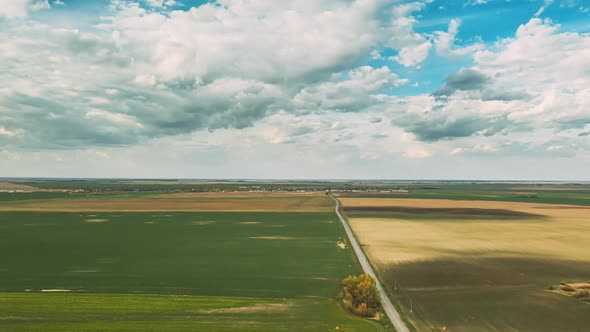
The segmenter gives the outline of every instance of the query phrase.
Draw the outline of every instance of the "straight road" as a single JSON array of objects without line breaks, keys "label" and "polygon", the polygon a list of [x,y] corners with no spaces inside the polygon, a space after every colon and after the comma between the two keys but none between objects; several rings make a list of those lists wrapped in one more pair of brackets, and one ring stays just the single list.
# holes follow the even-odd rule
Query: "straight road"
[{"label": "straight road", "polygon": [[408,328],[391,302],[382,285],[356,239],[349,225],[339,211],[340,205],[339,201],[331,195],[329,195],[336,203],[335,211],[341,222],[357,257],[365,273],[370,276],[375,280],[376,286],[381,298],[381,304],[390,321],[392,322],[397,332],[409,332]]}]

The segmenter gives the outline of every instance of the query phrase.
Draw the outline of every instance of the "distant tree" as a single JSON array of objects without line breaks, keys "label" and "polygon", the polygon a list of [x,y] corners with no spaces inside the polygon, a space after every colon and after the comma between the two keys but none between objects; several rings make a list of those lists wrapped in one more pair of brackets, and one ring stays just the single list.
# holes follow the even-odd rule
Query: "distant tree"
[{"label": "distant tree", "polygon": [[380,301],[375,282],[369,275],[363,274],[359,276],[350,276],[344,279],[341,284],[342,284],[344,294],[343,297],[343,301],[346,308],[351,312],[358,315],[366,317],[372,317],[377,313],[380,307]]}]

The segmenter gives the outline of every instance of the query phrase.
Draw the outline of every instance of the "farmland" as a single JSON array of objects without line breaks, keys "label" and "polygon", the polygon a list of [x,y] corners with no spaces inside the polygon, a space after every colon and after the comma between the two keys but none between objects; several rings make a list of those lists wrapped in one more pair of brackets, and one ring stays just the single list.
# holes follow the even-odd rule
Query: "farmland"
[{"label": "farmland", "polygon": [[312,299],[279,299],[213,296],[140,295],[134,294],[67,294],[3,293],[0,297],[0,305],[3,309],[3,316],[0,320],[0,330],[5,331],[190,331],[332,331],[338,326],[340,331],[378,331],[382,328],[379,323],[354,317],[343,311],[333,300],[316,298]]},{"label": "farmland", "polygon": [[[334,190],[356,235],[401,312],[417,331],[436,331],[446,327],[452,331],[552,331],[559,330],[582,331],[590,322],[590,305],[562,289],[563,285],[586,285],[590,280],[590,190],[586,184],[481,183],[307,182],[180,181],[140,180],[101,181],[79,180],[6,183],[2,186],[25,192],[0,192],[0,305],[2,309],[0,330],[21,331],[120,331],[182,331],[198,329],[214,331],[310,331],[323,330],[360,331],[387,330],[388,322],[362,319],[345,312],[337,299],[341,279],[361,271],[349,246],[325,190]],[[313,192],[300,190],[311,185]]]},{"label": "farmland", "polygon": [[586,183],[546,183],[516,182],[492,183],[480,182],[476,183],[460,182],[427,182],[423,183],[396,183],[397,188],[403,188],[401,191],[386,191],[395,187],[391,183],[385,187],[373,186],[376,190],[371,192],[361,191],[344,193],[343,196],[352,197],[426,199],[478,201],[516,202],[529,203],[560,204],[590,206],[590,184]]},{"label": "farmland", "polygon": [[[341,245],[345,235],[334,214],[329,212],[330,200],[323,195],[284,195],[254,194],[249,196],[149,193],[112,193],[90,199],[73,195],[55,198],[41,197],[35,200],[4,200],[0,214],[0,304],[1,308],[0,330],[21,331],[97,331],[184,331],[202,328],[211,331],[305,330],[376,331],[385,329],[383,323],[354,316],[344,311],[336,300],[341,279],[360,270],[350,249]],[[162,201],[185,202],[182,207],[157,203]],[[83,205],[86,200],[103,204]]]},{"label": "farmland", "polygon": [[515,202],[432,199],[361,197],[352,197],[339,197],[345,211],[357,236],[395,300],[401,305],[404,313],[419,331],[440,330],[445,326],[451,331],[504,331],[508,330],[527,331],[584,331],[590,323],[590,306],[584,302],[548,289],[563,282],[588,282],[590,278],[590,207],[577,205],[549,204]]},{"label": "farmland", "polygon": [[278,211],[291,212],[330,212],[333,208],[333,202],[322,193],[163,193],[159,192],[151,193],[96,193],[92,194],[80,193],[75,194],[44,192],[34,192],[32,193],[5,194],[4,202],[0,199],[0,211],[86,212],[110,211],[131,212],[149,211],[153,212],[164,211],[239,211],[262,212]]}]

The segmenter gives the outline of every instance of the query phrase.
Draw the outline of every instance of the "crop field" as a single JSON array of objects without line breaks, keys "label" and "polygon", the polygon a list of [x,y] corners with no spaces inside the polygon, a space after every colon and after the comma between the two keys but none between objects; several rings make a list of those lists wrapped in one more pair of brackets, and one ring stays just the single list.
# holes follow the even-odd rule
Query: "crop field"
[{"label": "crop field", "polygon": [[66,193],[37,192],[33,193],[20,193],[10,194],[0,195],[0,211],[32,211],[55,212],[98,212],[102,211],[117,212],[135,212],[148,211],[152,212],[167,211],[239,211],[262,212],[276,211],[293,212],[330,212],[333,208],[333,201],[323,193],[95,193],[91,194],[79,193]]},{"label": "crop field", "polygon": [[3,293],[0,297],[0,305],[3,310],[0,325],[0,331],[197,331],[335,331],[337,326],[339,331],[379,331],[383,329],[380,323],[352,316],[344,311],[332,300],[321,298],[279,299],[213,296],[188,296],[162,295],[63,293],[44,294],[28,293]]},{"label": "crop field", "polygon": [[[258,331],[262,330],[275,331],[380,331],[385,329],[381,322],[359,318],[345,312],[336,301],[342,278],[361,271],[351,250],[342,244],[344,233],[334,213],[328,212],[291,212],[209,211],[205,212],[149,211],[160,207],[146,206],[147,211],[137,212],[109,211],[111,204],[128,200],[107,195],[99,212],[78,212],[78,198],[41,199],[27,202],[43,204],[62,204],[59,212],[35,211],[4,211],[0,213],[0,331]],[[278,197],[270,198],[287,202],[282,208],[287,210],[292,202],[299,202],[300,210],[306,210],[307,195],[299,195],[305,198],[303,203],[293,198]],[[21,201],[5,201],[3,206],[9,210],[11,205],[20,208]],[[192,203],[198,205],[198,199],[175,197]],[[157,194],[144,199],[161,200]],[[258,198],[243,201],[257,203]],[[224,199],[232,203],[239,198]],[[75,212],[64,212],[70,206]],[[203,200],[208,203],[214,196]],[[323,195],[311,198],[324,199]]]},{"label": "crop field", "polygon": [[31,186],[17,183],[15,183],[0,181],[0,190],[18,190],[29,191],[36,190],[36,188]]},{"label": "crop field", "polygon": [[590,206],[590,184],[586,183],[572,184],[548,183],[543,184],[535,183],[500,183],[482,184],[460,183],[429,183],[427,184],[400,184],[400,188],[405,188],[401,191],[385,192],[350,192],[341,194],[347,197],[372,198],[443,199],[477,201],[520,202],[527,203],[560,204]]},{"label": "crop field", "polygon": [[561,282],[590,282],[590,207],[569,205],[488,201],[464,201],[460,200],[340,197],[340,201],[353,229],[394,299],[401,305],[404,313],[419,331],[442,330],[445,326],[450,331],[586,331],[590,325],[590,304],[549,289]]}]

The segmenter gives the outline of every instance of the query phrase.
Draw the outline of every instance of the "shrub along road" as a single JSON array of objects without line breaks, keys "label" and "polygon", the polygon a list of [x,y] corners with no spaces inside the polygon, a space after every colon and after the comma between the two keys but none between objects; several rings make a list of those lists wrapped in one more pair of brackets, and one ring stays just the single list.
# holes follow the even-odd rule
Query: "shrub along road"
[{"label": "shrub along road", "polygon": [[338,200],[331,195],[329,196],[336,202],[335,211],[343,226],[356,255],[365,273],[372,277],[375,280],[376,286],[381,298],[381,304],[390,321],[392,322],[397,332],[409,332],[408,328],[393,305],[381,284],[381,283],[357,241],[350,227],[340,212],[340,204]]}]

